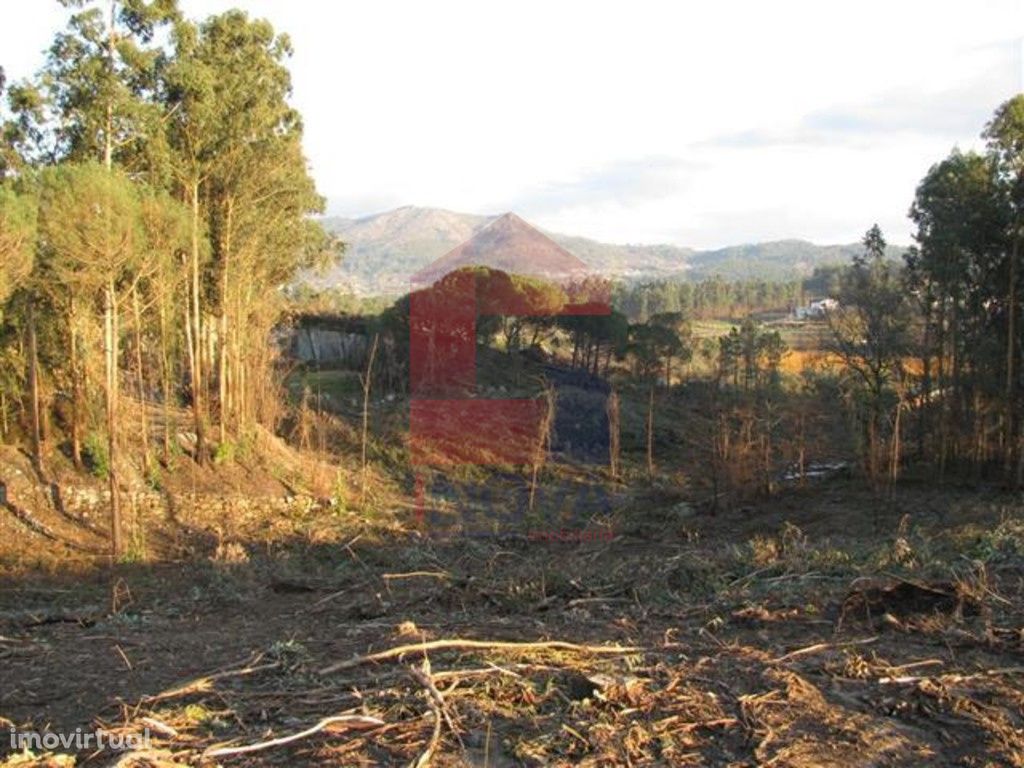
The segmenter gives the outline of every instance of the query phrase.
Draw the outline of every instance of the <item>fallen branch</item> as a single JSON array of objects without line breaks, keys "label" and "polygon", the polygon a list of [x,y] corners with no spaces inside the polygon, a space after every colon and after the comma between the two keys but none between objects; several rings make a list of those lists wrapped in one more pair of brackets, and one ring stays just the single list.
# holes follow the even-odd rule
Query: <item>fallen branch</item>
[{"label": "fallen branch", "polygon": [[622,597],[589,597],[585,598],[578,598],[568,601],[567,606],[571,608],[583,605],[615,603],[632,603],[633,599]]},{"label": "fallen branch", "polygon": [[371,729],[385,725],[384,721],[374,717],[358,715],[343,715],[324,718],[310,728],[291,735],[238,747],[223,747],[208,749],[203,754],[203,758],[210,758],[249,753],[284,745],[309,737],[331,726],[342,725],[352,729]]},{"label": "fallen branch", "polygon": [[318,674],[324,675],[370,663],[391,660],[409,653],[437,650],[504,650],[513,651],[560,650],[580,653],[615,654],[637,652],[644,648],[629,646],[615,646],[583,645],[562,641],[517,642],[509,641],[489,641],[466,639],[444,639],[400,646],[376,653],[360,656],[335,663],[321,669]]},{"label": "fallen branch", "polygon": [[179,731],[173,727],[153,717],[143,716],[137,721],[150,730],[155,732],[160,735],[169,738],[178,738],[180,735]]},{"label": "fallen branch", "polygon": [[[683,732],[687,733],[699,729],[704,728],[727,727],[741,724],[736,718],[726,717],[722,718],[700,721],[681,723],[670,731],[674,733]],[[677,714],[668,717],[653,724],[655,730],[667,730],[669,725],[676,723],[682,719],[682,715]]]},{"label": "fallen branch", "polygon": [[[520,674],[508,668],[489,663],[489,667],[458,670],[446,670],[432,673],[432,677],[435,682],[452,680],[458,681],[470,678],[498,674],[518,678],[523,678]],[[549,670],[554,668],[543,665],[524,665],[514,665],[520,669],[541,670]]]},{"label": "fallen branch", "polygon": [[445,572],[425,571],[414,571],[403,573],[386,573],[381,575],[384,580],[392,580],[421,577],[426,578],[436,578],[444,580],[451,579],[450,574]]},{"label": "fallen branch", "polygon": [[420,755],[415,762],[411,764],[410,768],[426,768],[429,764],[440,743],[441,733],[442,714],[438,706],[431,696],[427,698],[434,718],[434,726],[431,738],[426,748]]},{"label": "fallen branch", "polygon": [[434,727],[430,741],[426,749],[413,764],[413,768],[426,768],[430,762],[439,745],[442,731],[441,726],[442,722],[446,723],[453,736],[462,743],[454,724],[449,714],[443,697],[436,687],[430,669],[429,660],[425,659],[422,668],[410,667],[410,671],[415,680],[422,685],[428,694],[428,702],[434,717]]},{"label": "fallen branch", "polygon": [[892,674],[898,671],[905,671],[911,669],[927,666],[941,666],[945,664],[945,661],[938,659],[924,659],[926,660],[917,661],[904,664],[889,666],[888,671]]},{"label": "fallen branch", "polygon": [[932,676],[896,676],[882,677],[877,680],[878,684],[913,684],[928,681],[939,681],[946,684],[957,683],[997,676],[1024,674],[1024,667],[1012,667],[987,670],[972,674],[948,674]]},{"label": "fallen branch", "polygon": [[446,723],[458,740],[459,737],[453,721],[450,717],[446,703],[442,695],[435,685],[434,678],[429,667],[429,663],[425,660],[422,670],[411,666],[411,672],[414,678],[425,688],[429,695],[441,710]]},{"label": "fallen branch", "polygon": [[142,698],[141,703],[153,703],[194,693],[208,691],[213,682],[222,679],[233,677],[245,676],[280,666],[280,662],[271,662],[260,665],[255,664],[262,656],[257,656],[250,665],[243,668],[223,671],[200,677],[174,688],[152,696],[146,696]]},{"label": "fallen branch", "polygon": [[779,663],[803,656],[826,650],[841,648],[854,645],[860,645],[869,644],[878,640],[878,636],[872,636],[872,637],[840,643],[819,643],[795,650],[771,660],[770,663]]}]

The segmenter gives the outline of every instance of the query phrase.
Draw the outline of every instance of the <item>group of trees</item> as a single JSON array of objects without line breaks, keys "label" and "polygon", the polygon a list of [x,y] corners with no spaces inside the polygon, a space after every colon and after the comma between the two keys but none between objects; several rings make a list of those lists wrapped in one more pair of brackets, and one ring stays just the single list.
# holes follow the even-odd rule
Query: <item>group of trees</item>
[{"label": "group of trees", "polygon": [[[502,349],[512,360],[510,371],[515,371],[519,354],[543,347],[558,351],[570,367],[597,376],[608,376],[613,364],[624,364],[636,379],[672,383],[675,366],[687,363],[692,358],[693,338],[689,321],[682,312],[661,313],[641,322],[630,323],[625,314],[607,304],[605,288],[592,286],[582,296],[571,286],[567,288],[548,282],[480,267],[454,271],[430,288],[402,298],[380,314],[376,324],[387,339],[388,363],[378,374],[387,386],[401,386],[403,360],[407,354],[411,323],[427,323],[438,340],[435,344],[438,366],[443,368],[446,346],[439,341],[446,336],[466,336],[472,328],[477,343]],[[462,308],[467,301],[475,302],[475,312],[468,316]]]},{"label": "group of trees", "polygon": [[[839,303],[827,313],[830,357],[824,375],[836,383],[834,394],[845,405],[866,476],[874,483],[895,480],[909,459],[942,477],[951,471],[972,477],[999,477],[1017,488],[1024,483],[1024,336],[1021,289],[1021,239],[1024,235],[1024,94],[1002,103],[982,133],[988,149],[984,153],[956,151],[930,169],[918,187],[909,215],[916,226],[915,243],[901,263],[892,260],[882,233],[876,225],[865,234],[862,252],[846,267],[819,270],[800,287],[809,293],[834,296]],[[718,383],[713,397],[711,437],[719,469],[739,466],[737,450],[760,466],[767,483],[778,426],[787,423],[803,442],[807,415],[789,407],[779,391],[779,363],[786,349],[777,333],[763,331],[749,318],[717,341]],[[744,306],[737,293],[706,291],[709,285],[660,282],[630,289],[620,297],[620,307],[648,319],[656,309],[686,305],[694,315],[694,295],[712,296],[703,306]],[[794,403],[824,381],[809,374],[790,394]],[[754,304],[772,294],[754,290]]]},{"label": "group of trees", "polygon": [[698,282],[683,280],[660,280],[638,284],[624,284],[617,286],[613,299],[615,306],[635,322],[645,322],[653,316],[668,313],[681,313],[692,320],[726,317],[741,317],[754,313],[776,310],[789,310],[803,303],[806,290],[803,281],[774,282],[765,280],[746,280],[726,281],[718,276]]},{"label": "group of trees", "polygon": [[[194,434],[187,447],[201,463],[258,423],[274,425],[280,412],[272,332],[290,295],[284,290],[297,272],[337,256],[339,247],[311,217],[323,207],[303,159],[301,118],[290,105],[289,41],[266,23],[234,10],[197,23],[182,16],[175,0],[61,0],[73,10],[67,29],[55,37],[42,72],[28,81],[0,85],[6,103],[0,123],[0,435],[30,443],[37,472],[44,475],[45,444],[61,434],[70,460],[104,474],[109,481],[115,550],[121,549],[118,513],[119,474],[129,454],[146,473],[170,462],[183,428]],[[512,356],[531,347],[561,344],[565,362],[592,375],[608,375],[614,361],[654,396],[655,384],[673,385],[696,348],[691,322],[710,316],[749,317],[720,338],[706,341],[705,355],[715,362],[713,433],[723,467],[745,446],[768,484],[779,423],[805,424],[803,415],[786,416],[780,392],[783,339],[749,318],[752,313],[791,308],[808,294],[836,296],[839,305],[827,317],[838,382],[857,430],[867,476],[895,478],[906,456],[904,433],[912,435],[917,458],[945,471],[998,472],[1016,485],[1024,482],[1024,379],[1020,252],[1024,226],[1024,95],[1002,104],[985,130],[986,153],[954,151],[924,176],[910,211],[916,242],[902,265],[890,259],[880,229],[868,230],[863,253],[844,269],[820,269],[807,281],[662,282],[616,287],[609,306],[607,285],[559,286],[487,269],[457,273],[429,296],[406,296],[381,315],[375,327],[384,337],[376,374],[399,386],[407,377],[412,333],[440,333],[441,347],[476,332],[475,343],[496,343]],[[418,330],[414,302],[445,326]],[[450,301],[461,307],[455,315],[438,305]],[[120,428],[125,411],[135,430]]]},{"label": "group of trees", "polygon": [[[840,362],[848,404],[861,433],[861,451],[867,476],[874,481],[878,479],[886,466],[891,478],[895,479],[899,464],[899,417],[905,404],[908,384],[907,361],[911,353],[911,316],[907,280],[901,279],[899,267],[886,259],[886,243],[879,227],[874,224],[863,238],[864,252],[854,258],[852,266],[841,274],[838,305],[828,313],[827,318],[831,333],[830,348]],[[889,463],[885,463],[886,421],[890,413],[892,417],[889,423]]]},{"label": "group of trees", "polygon": [[[5,439],[19,426],[31,435],[38,469],[49,423],[56,418],[68,438],[68,453],[75,463],[101,465],[110,482],[115,550],[121,546],[117,519],[118,473],[129,438],[118,428],[122,389],[129,388],[139,464],[149,472],[157,468],[152,446],[161,443],[165,463],[174,449],[175,407],[189,406],[197,461],[209,459],[211,434],[223,446],[255,423],[275,420],[278,394],[270,386],[274,349],[268,338],[284,304],[280,289],[298,270],[331,256],[334,244],[308,215],[323,208],[302,154],[302,121],[290,105],[289,42],[267,23],[234,10],[198,23],[183,17],[175,0],[61,0],[74,10],[67,29],[56,36],[40,74],[8,88],[0,166],[0,350],[4,362],[0,393]],[[145,402],[162,404],[160,442],[156,437]]]},{"label": "group of trees", "polygon": [[728,333],[718,338],[718,361],[717,372],[719,383],[730,382],[734,386],[749,390],[768,385],[776,386],[779,382],[780,365],[786,352],[786,346],[777,330],[766,330],[749,316],[737,327],[732,327]]},{"label": "group of trees", "polygon": [[972,476],[997,475],[1015,486],[1024,482],[1022,349],[1020,244],[1024,219],[1024,95],[1018,95],[1000,106],[982,134],[988,147],[985,153],[954,151],[928,171],[918,187],[909,215],[916,225],[915,242],[901,268],[885,259],[885,241],[876,226],[865,235],[865,253],[840,275],[839,308],[829,315],[834,351],[842,362],[848,399],[861,427],[865,470],[874,480],[887,473],[893,480],[904,462],[904,411],[913,419],[915,458],[936,468],[940,476],[951,470]]},{"label": "group of trees", "polygon": [[995,462],[1016,485],[1024,479],[1024,452],[1021,448],[1022,377],[1020,361],[1022,348],[1020,243],[1024,221],[1024,95],[1018,95],[1000,106],[982,134],[988,147],[984,154],[955,151],[930,169],[918,188],[910,214],[917,226],[917,246],[908,259],[907,278],[920,320],[916,344],[921,363],[922,392],[928,406],[919,411],[918,446],[942,469],[961,467],[978,473]]}]

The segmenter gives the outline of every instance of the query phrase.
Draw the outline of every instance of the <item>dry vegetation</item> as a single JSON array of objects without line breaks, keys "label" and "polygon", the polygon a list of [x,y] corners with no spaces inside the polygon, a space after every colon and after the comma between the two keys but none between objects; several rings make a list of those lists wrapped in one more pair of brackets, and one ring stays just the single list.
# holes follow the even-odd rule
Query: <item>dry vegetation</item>
[{"label": "dry vegetation", "polygon": [[[41,506],[31,514],[59,543],[7,514],[4,540],[34,545],[37,561],[32,575],[9,572],[0,596],[0,651],[5,667],[0,713],[18,730],[93,728],[152,736],[149,750],[126,754],[10,755],[4,765],[707,765],[1024,765],[1020,660],[1024,563],[1024,519],[1018,498],[905,486],[886,499],[838,478],[713,516],[656,489],[623,493],[614,505],[615,542],[537,544],[514,532],[500,538],[439,541],[420,530],[401,498],[375,480],[373,515],[300,493],[284,508],[270,476],[253,465],[246,503],[200,498],[176,520],[153,508],[145,530],[160,563],[96,567],[82,551],[78,574],[68,575],[66,543],[88,543],[87,518],[63,521]],[[187,569],[167,558],[173,541]]]}]

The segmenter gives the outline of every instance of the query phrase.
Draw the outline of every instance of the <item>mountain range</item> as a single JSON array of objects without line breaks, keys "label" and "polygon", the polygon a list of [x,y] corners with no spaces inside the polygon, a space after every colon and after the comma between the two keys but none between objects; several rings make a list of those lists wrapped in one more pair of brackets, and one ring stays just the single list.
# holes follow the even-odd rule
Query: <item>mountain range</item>
[{"label": "mountain range", "polygon": [[[323,225],[343,240],[347,247],[342,263],[323,274],[306,276],[306,281],[320,287],[348,287],[360,295],[397,295],[408,291],[414,276],[442,257],[465,260],[466,256],[449,254],[496,220],[523,221],[512,214],[493,216],[463,213],[434,208],[408,206],[359,218],[326,217]],[[725,279],[789,280],[809,276],[815,267],[848,263],[853,255],[862,251],[861,244],[819,245],[795,239],[734,246],[713,250],[699,250],[671,244],[610,244],[582,237],[543,231],[552,240],[597,273],[617,280],[644,281],[665,278],[699,280],[718,275]],[[902,249],[891,246],[892,256],[898,257]]]}]

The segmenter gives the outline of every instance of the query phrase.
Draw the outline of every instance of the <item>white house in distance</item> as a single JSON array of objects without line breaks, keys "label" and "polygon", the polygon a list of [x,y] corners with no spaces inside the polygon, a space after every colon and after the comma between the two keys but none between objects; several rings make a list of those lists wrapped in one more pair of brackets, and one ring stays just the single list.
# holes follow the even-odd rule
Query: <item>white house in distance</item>
[{"label": "white house in distance", "polygon": [[806,306],[794,308],[794,317],[797,319],[819,319],[825,316],[829,312],[835,309],[839,306],[837,301],[829,297],[812,301]]}]

